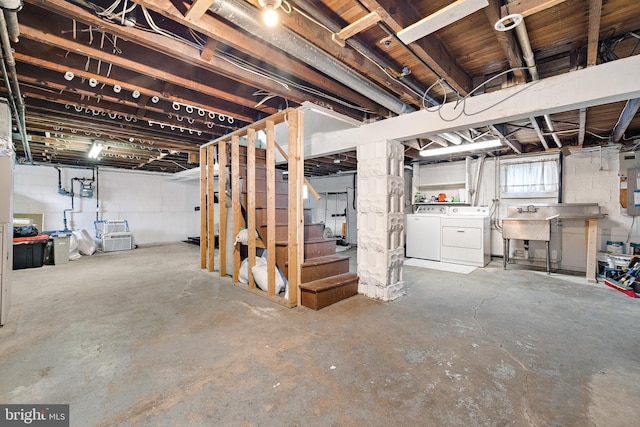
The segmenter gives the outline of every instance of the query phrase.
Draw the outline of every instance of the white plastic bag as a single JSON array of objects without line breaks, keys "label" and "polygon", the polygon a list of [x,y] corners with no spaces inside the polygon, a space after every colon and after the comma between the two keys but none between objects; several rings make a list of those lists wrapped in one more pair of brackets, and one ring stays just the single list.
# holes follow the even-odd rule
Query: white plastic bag
[{"label": "white plastic bag", "polygon": [[[248,245],[248,231],[247,229],[244,229],[240,230],[236,237],[235,242],[235,244],[240,243],[244,245]],[[259,238],[257,231],[256,232],[256,238]]]},{"label": "white plastic bag", "polygon": [[[256,258],[256,265],[252,269],[252,273],[257,287],[266,292],[268,288],[268,283],[267,262],[266,258],[259,257],[261,258]],[[286,285],[280,272],[276,267],[276,283],[275,290],[276,294],[278,294],[285,290]]]},{"label": "white plastic bag", "polygon": [[242,262],[239,271],[238,278],[239,282],[243,283],[244,284],[248,284],[249,280],[248,275],[248,258],[245,258]]},{"label": "white plastic bag", "polygon": [[73,231],[73,234],[76,238],[78,245],[78,250],[81,255],[93,255],[96,251],[96,245],[94,241],[87,231],[83,229]]},{"label": "white plastic bag", "polygon": [[76,236],[73,234],[71,234],[70,239],[69,260],[77,260],[81,258],[78,247],[78,242]]}]

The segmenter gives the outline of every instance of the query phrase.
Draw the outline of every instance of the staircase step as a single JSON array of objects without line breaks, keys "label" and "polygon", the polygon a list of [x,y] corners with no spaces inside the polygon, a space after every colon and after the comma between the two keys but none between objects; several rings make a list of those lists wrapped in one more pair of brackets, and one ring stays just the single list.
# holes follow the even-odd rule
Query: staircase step
[{"label": "staircase step", "polygon": [[337,239],[333,238],[329,239],[319,238],[314,239],[309,239],[304,242],[304,256],[305,260],[309,260],[315,258],[335,254],[336,250],[336,243]]},{"label": "staircase step", "polygon": [[[255,192],[255,208],[267,208],[267,197],[266,193]],[[275,194],[275,202],[276,208],[286,208],[288,205],[288,194]],[[241,201],[242,205],[246,208],[248,206],[246,193],[241,193]],[[266,210],[265,212],[265,219],[266,217]]]},{"label": "staircase step", "polygon": [[[288,194],[288,183],[285,181],[279,181],[275,180],[275,194]],[[262,179],[255,179],[255,192],[267,193],[267,181]],[[243,178],[241,181],[241,191],[245,194],[248,190],[248,180]]]},{"label": "staircase step", "polygon": [[301,276],[301,283],[305,283],[340,274],[349,272],[349,257],[334,254],[305,260],[302,265]]},{"label": "staircase step", "polygon": [[[266,165],[256,164],[255,173],[256,179],[266,180]],[[243,164],[239,164],[239,177],[247,177],[247,166]],[[279,169],[275,169],[275,177],[276,181],[284,181],[283,170]]]},{"label": "staircase step", "polygon": [[[304,224],[304,240],[323,239],[324,225],[325,224],[319,223],[317,224]],[[287,244],[288,234],[288,227],[286,223],[280,223],[275,225],[275,240],[282,244]],[[266,239],[269,231],[266,224],[259,224],[259,234]]]},{"label": "staircase step", "polygon": [[344,299],[348,298],[357,294],[358,284],[358,276],[352,273],[344,273],[306,283],[300,284],[301,296],[301,304],[306,307],[316,310],[321,309]]},{"label": "staircase step", "polygon": [[[275,219],[276,223],[287,223],[288,219],[288,214],[289,212],[287,208],[280,208],[276,207],[275,212]],[[267,225],[267,208],[256,208],[256,224],[259,226],[263,225]]]}]

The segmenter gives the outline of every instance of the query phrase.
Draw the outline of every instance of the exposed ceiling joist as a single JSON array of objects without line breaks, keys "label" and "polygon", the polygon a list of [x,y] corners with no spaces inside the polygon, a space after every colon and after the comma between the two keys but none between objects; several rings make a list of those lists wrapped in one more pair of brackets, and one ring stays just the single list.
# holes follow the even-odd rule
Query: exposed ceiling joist
[{"label": "exposed ceiling joist", "polygon": [[567,0],[516,0],[501,7],[501,12],[503,17],[510,14],[519,14],[525,17],[532,15],[557,5],[566,1]]}]

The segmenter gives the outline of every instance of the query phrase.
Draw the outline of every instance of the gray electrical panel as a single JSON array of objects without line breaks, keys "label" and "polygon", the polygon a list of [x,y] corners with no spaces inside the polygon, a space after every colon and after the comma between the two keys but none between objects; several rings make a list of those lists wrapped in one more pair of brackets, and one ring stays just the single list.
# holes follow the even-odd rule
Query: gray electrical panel
[{"label": "gray electrical panel", "polygon": [[636,216],[640,215],[640,167],[636,167],[627,169],[627,214],[630,216]]}]

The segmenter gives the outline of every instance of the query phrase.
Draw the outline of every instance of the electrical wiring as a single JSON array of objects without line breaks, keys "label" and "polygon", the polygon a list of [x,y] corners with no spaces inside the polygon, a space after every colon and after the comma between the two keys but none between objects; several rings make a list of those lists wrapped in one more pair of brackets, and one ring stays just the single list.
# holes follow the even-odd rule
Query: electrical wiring
[{"label": "electrical wiring", "polygon": [[190,46],[198,49],[202,49],[202,45],[184,38],[169,31],[162,29],[156,25],[148,10],[144,7],[140,6],[146,21],[152,30],[160,34],[173,39],[177,40]]},{"label": "electrical wiring", "polygon": [[227,52],[218,52],[216,55],[220,58],[225,60],[243,69],[270,79],[282,85],[286,88],[293,87],[298,89],[335,102],[350,108],[369,113],[372,111],[371,110],[351,104],[338,98],[330,96],[330,95],[305,85],[300,84],[293,81],[269,72]]},{"label": "electrical wiring", "polygon": [[[347,40],[346,43],[357,52],[362,56],[369,61],[375,66],[379,68],[387,77],[402,84],[405,88],[413,93],[417,96],[423,95],[411,87],[411,86],[404,83],[396,76],[392,75],[387,69],[380,64],[373,58],[361,49],[355,44]],[[292,5],[292,10],[296,11],[299,14],[308,20],[312,22],[332,35],[336,34],[331,29],[308,14],[299,8]]]},{"label": "electrical wiring", "polygon": [[478,90],[493,80],[502,76],[507,73],[514,71],[527,69],[530,67],[516,67],[503,71],[479,84],[466,95],[457,99],[454,108],[455,111],[462,103],[463,107],[455,117],[451,118],[445,118],[442,114],[442,108],[446,102],[446,92],[442,86],[445,97],[444,101],[435,108],[430,110],[425,105],[424,100],[431,89],[436,85],[442,85],[443,83],[440,78],[426,90],[423,96],[423,105],[424,109],[430,112],[437,112],[441,119],[446,122],[452,122],[462,116],[472,116],[483,112],[493,108],[513,96],[519,93],[527,88],[523,88],[519,91],[483,109],[473,113],[466,112],[466,99],[473,95]]}]

